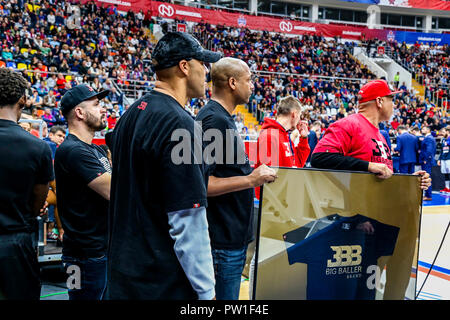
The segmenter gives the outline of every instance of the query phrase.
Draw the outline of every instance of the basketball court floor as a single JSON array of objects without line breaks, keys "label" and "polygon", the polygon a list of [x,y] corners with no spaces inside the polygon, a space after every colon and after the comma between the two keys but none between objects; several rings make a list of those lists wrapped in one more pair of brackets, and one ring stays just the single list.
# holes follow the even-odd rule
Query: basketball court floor
[{"label": "basketball court floor", "polygon": [[[450,219],[450,193],[445,193],[433,192],[432,201],[424,201],[422,210],[421,231],[419,245],[419,257],[417,275],[417,292],[424,285],[417,298],[419,300],[450,300],[450,229],[447,233],[444,242],[443,238]],[[429,270],[434,260],[433,270]],[[424,284],[424,280],[429,272],[428,278]],[[438,257],[436,256],[439,249]]]}]

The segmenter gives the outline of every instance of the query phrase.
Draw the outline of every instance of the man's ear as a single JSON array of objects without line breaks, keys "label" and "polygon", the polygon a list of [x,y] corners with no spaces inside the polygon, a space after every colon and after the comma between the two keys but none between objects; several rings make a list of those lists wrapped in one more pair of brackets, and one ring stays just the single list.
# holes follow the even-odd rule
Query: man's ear
[{"label": "man's ear", "polygon": [[27,99],[26,98],[26,94],[24,94],[18,101],[18,103],[19,109],[23,109],[25,107]]},{"label": "man's ear", "polygon": [[383,99],[384,98],[380,97],[376,99],[377,103],[377,107],[381,108],[383,103]]},{"label": "man's ear", "polygon": [[77,106],[72,110],[74,111],[72,111],[76,119],[77,118],[84,119],[84,111],[82,107],[78,106]]},{"label": "man's ear", "polygon": [[189,74],[190,70],[189,62],[186,60],[180,60],[178,64],[179,69],[183,74],[187,76]]},{"label": "man's ear", "polygon": [[236,90],[237,84],[237,82],[235,78],[234,77],[230,77],[228,80],[228,83],[230,87],[232,90]]}]

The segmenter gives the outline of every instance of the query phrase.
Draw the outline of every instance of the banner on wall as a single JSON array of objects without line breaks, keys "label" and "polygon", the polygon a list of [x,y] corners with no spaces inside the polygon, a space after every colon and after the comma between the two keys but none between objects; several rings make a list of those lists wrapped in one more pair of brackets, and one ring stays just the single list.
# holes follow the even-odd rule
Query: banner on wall
[{"label": "banner on wall", "polygon": [[400,43],[404,42],[408,44],[413,44],[417,42],[421,43],[432,44],[442,45],[446,44],[450,44],[450,34],[438,33],[423,33],[413,32],[395,31],[395,40]]},{"label": "banner on wall", "polygon": [[[141,9],[145,14],[149,8],[150,10],[150,0],[94,0],[97,5],[103,7],[115,7],[118,9],[117,10],[126,12],[131,10],[134,12],[139,12]],[[80,0],[83,5],[91,0]]]},{"label": "banner on wall", "polygon": [[415,299],[419,225],[421,209],[421,193],[417,177],[406,175],[396,175],[386,180],[381,180],[370,174],[306,169],[278,168],[278,179],[273,183],[264,185],[260,202],[259,228],[256,251],[256,261],[253,298],[258,299],[302,300],[398,300]]},{"label": "banner on wall", "polygon": [[[145,0],[94,0],[99,5],[105,7],[115,7],[121,11],[127,11],[131,10],[135,12],[142,10],[146,15],[148,11],[153,16],[158,16],[164,18],[175,19],[194,22],[203,22],[215,25],[224,25],[232,27],[247,28],[252,30],[256,30],[290,34],[305,34],[318,35],[326,37],[340,37],[351,40],[374,39],[403,42],[404,41],[409,44],[413,44],[417,41],[424,43],[436,43],[441,44],[450,43],[450,35],[446,34],[429,34],[414,32],[395,31],[382,29],[369,29],[364,27],[324,24],[296,21],[272,17],[262,17],[229,12],[190,7],[155,1]],[[84,4],[88,0],[83,0]]]},{"label": "banner on wall", "polygon": [[216,25],[225,25],[233,27],[244,27],[255,30],[265,30],[270,32],[274,32],[292,34],[315,34],[327,37],[335,37],[337,36],[348,39],[360,40],[363,36],[370,38],[386,39],[387,32],[384,30],[378,30],[359,27],[336,25],[331,25],[289,20],[269,17],[261,17],[229,12],[220,11],[189,7],[154,1],[151,1],[151,8],[153,15],[165,18],[175,19],[197,22],[205,22]]}]

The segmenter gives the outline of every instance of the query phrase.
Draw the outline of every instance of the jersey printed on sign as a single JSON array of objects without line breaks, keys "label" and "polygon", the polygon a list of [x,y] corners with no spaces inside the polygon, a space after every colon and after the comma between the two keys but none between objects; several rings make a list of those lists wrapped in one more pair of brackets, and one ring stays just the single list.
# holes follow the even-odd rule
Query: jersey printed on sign
[{"label": "jersey printed on sign", "polygon": [[304,263],[308,264],[307,279],[307,299],[316,300],[341,300],[346,299],[355,300],[374,300],[376,288],[370,284],[370,278],[376,268],[378,258],[392,255],[396,244],[399,228],[381,223],[373,219],[358,214],[351,217],[342,217],[338,215],[334,215],[329,218],[318,220],[319,224],[313,223],[287,233],[283,236],[288,246],[287,251],[289,264]]}]

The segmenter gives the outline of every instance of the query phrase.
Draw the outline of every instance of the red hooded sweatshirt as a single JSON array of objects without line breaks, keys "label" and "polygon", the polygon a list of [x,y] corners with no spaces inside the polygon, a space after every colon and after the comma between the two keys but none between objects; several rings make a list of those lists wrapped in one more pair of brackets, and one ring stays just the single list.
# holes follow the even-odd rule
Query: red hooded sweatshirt
[{"label": "red hooded sweatshirt", "polygon": [[297,146],[291,141],[289,132],[284,129],[277,121],[266,117],[258,138],[257,146],[258,150],[255,168],[259,167],[263,163],[269,166],[280,167],[293,167],[300,168],[304,166],[310,152],[310,149],[307,138],[301,138]]},{"label": "red hooded sweatshirt", "polygon": [[[282,125],[275,120],[269,118],[265,118],[257,143],[257,161],[254,168],[258,167],[263,163],[268,166],[279,167],[292,167],[303,168],[310,152],[310,148],[308,142],[308,138],[302,138],[301,136],[297,146],[291,141],[289,132],[284,129]],[[255,190],[255,194],[258,199],[260,198],[260,189],[258,186]]]}]

